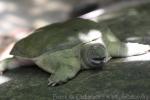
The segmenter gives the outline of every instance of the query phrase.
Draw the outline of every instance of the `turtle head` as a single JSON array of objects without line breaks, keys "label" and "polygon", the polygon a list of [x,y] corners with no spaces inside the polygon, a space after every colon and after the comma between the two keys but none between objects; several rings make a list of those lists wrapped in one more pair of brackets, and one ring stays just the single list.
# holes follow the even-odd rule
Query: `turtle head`
[{"label": "turtle head", "polygon": [[101,44],[97,43],[95,44],[85,44],[81,49],[81,59],[83,68],[87,69],[98,68],[102,68],[103,64],[107,62],[109,60],[108,53],[105,46]]}]

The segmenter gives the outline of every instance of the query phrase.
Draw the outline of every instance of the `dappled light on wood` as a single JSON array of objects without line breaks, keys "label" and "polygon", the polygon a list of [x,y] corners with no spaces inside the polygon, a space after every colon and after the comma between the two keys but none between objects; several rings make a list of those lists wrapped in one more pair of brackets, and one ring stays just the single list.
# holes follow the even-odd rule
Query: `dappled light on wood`
[{"label": "dappled light on wood", "polygon": [[[83,40],[83,44],[84,43],[91,41],[95,39],[101,38],[102,37],[102,33],[98,30],[90,30],[87,35],[87,32],[86,34],[82,33],[79,34],[79,38],[82,42]],[[102,43],[102,39],[101,42],[99,43]]]},{"label": "dappled light on wood", "polygon": [[142,61],[150,61],[150,53],[147,53],[142,55],[136,56],[128,57],[123,60],[123,62],[129,62]]},{"label": "dappled light on wood", "polygon": [[[136,62],[141,61],[145,62],[146,61],[150,61],[150,46],[149,45],[145,45],[136,43],[129,43],[125,46],[127,46],[127,53],[130,55],[137,53],[141,54],[140,55],[136,55],[129,57],[118,59],[115,61],[113,62]],[[146,52],[143,52],[144,51]]]},{"label": "dappled light on wood", "polygon": [[1,74],[0,79],[0,85],[5,83],[11,80],[9,77],[3,76]]},{"label": "dappled light on wood", "polygon": [[104,9],[98,9],[100,10],[96,10],[82,16],[80,17],[86,19],[91,19],[95,21],[97,21],[97,17],[102,15],[106,12],[105,11]]},{"label": "dappled light on wood", "polygon": [[[127,49],[127,53],[128,55],[141,54],[147,53],[150,49],[150,46],[149,45],[145,45],[137,43],[127,43],[126,45]],[[144,51],[145,51],[145,52],[144,53]]]}]

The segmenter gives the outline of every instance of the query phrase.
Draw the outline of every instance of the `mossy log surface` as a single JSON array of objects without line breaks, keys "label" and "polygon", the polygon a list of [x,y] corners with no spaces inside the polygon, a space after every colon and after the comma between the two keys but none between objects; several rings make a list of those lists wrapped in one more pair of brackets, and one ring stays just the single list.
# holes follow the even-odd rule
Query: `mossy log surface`
[{"label": "mossy log surface", "polygon": [[48,87],[47,84],[47,79],[49,76],[49,74],[34,66],[23,67],[12,70],[5,73],[5,76],[11,78],[11,81],[5,83],[0,85],[0,100],[81,100],[130,100],[132,97],[132,100],[149,100],[146,98],[150,98],[150,78],[149,80],[150,74],[149,72],[150,68],[150,62],[133,62],[115,63],[112,61],[105,65],[103,70],[91,70],[82,72],[78,74],[78,76],[67,83],[63,85],[54,87]]}]

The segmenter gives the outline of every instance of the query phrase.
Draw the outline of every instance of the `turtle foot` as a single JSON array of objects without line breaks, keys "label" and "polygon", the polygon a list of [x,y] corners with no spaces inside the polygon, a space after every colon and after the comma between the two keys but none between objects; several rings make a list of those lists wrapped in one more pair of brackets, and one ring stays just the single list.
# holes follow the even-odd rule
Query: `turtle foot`
[{"label": "turtle foot", "polygon": [[48,86],[54,86],[59,85],[66,82],[68,78],[66,77],[68,76],[64,76],[53,74],[52,74],[48,80]]},{"label": "turtle foot", "polygon": [[51,75],[49,79],[48,80],[48,85],[50,86],[54,86],[59,85],[65,83],[70,79],[71,79],[76,75],[79,70],[80,69],[71,69],[67,68],[70,66],[66,67],[62,67],[54,73],[52,74]]}]

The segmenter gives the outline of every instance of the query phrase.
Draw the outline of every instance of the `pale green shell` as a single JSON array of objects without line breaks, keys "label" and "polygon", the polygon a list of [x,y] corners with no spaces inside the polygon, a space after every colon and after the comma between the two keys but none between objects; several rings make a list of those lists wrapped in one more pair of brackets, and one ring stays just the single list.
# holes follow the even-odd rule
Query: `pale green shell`
[{"label": "pale green shell", "polygon": [[44,53],[49,52],[53,52],[64,49],[71,48],[81,43],[83,43],[78,37],[80,33],[88,33],[90,30],[98,28],[97,27],[97,23],[94,22],[89,20],[77,18],[65,22],[52,24],[45,27],[40,28],[35,31],[29,36],[23,39],[18,42],[17,42],[15,46],[11,52],[12,56],[13,55],[30,58],[37,57]]}]

